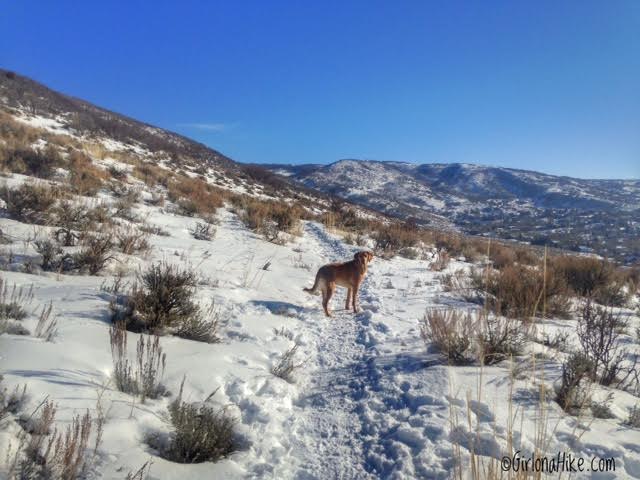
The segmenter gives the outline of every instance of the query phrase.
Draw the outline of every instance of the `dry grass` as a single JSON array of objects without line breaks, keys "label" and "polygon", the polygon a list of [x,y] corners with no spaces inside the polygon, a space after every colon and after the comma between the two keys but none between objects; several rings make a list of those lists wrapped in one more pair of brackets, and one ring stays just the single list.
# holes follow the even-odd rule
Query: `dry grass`
[{"label": "dry grass", "polygon": [[58,320],[56,315],[52,317],[53,306],[51,302],[43,307],[39,316],[35,332],[35,336],[44,340],[47,342],[52,342],[57,335],[58,330],[57,325]]},{"label": "dry grass", "polygon": [[166,390],[161,382],[166,365],[166,354],[162,351],[158,335],[145,337],[141,335],[136,346],[136,362],[129,361],[127,347],[127,332],[122,323],[115,323],[110,328],[110,343],[114,368],[113,377],[116,387],[123,392],[135,395],[139,395],[142,403],[148,398],[157,398],[165,394]]},{"label": "dry grass", "polygon": [[424,316],[420,325],[421,336],[427,345],[434,345],[450,364],[457,365],[465,365],[473,362],[475,354],[474,336],[477,334],[478,322],[471,313],[464,313],[458,310],[450,309],[446,310],[428,310]]},{"label": "dry grass", "polygon": [[79,195],[95,196],[102,187],[104,182],[110,178],[109,172],[94,165],[91,159],[86,155],[78,151],[73,150],[70,154],[67,160],[70,173],[69,184],[73,192]]},{"label": "dry grass", "polygon": [[188,216],[214,214],[218,208],[223,207],[223,193],[218,189],[210,185],[201,179],[179,176],[170,180],[167,187],[169,199],[179,206],[183,214]]},{"label": "dry grass", "polygon": [[304,365],[304,361],[300,362],[296,362],[296,356],[298,352],[299,344],[295,343],[294,345],[285,351],[277,362],[272,367],[270,371],[273,375],[282,379],[290,383],[294,383],[293,373]]},{"label": "dry grass", "polygon": [[27,424],[27,428],[20,436],[18,450],[13,458],[9,458],[9,478],[32,479],[76,480],[86,475],[98,446],[97,442],[94,449],[89,448],[89,441],[92,430],[93,420],[88,410],[84,415],[76,414],[65,429],[59,430],[54,424],[57,411],[56,405],[46,400],[39,406],[40,416]]}]

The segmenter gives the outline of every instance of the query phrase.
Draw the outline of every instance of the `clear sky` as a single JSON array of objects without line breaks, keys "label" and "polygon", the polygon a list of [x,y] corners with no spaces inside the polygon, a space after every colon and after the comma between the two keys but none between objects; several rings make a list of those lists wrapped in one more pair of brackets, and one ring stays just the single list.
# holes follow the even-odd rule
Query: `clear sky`
[{"label": "clear sky", "polygon": [[55,89],[204,142],[238,161],[265,163],[329,163],[344,157],[419,162],[466,162],[522,168],[579,177],[640,178],[640,0],[431,1],[201,1],[3,1],[0,7],[0,65],[39,80]]}]

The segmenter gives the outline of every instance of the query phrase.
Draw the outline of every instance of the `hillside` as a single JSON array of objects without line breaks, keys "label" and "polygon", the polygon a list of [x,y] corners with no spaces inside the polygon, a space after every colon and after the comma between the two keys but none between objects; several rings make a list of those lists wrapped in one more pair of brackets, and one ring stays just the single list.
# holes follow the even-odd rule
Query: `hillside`
[{"label": "hillside", "polygon": [[[432,479],[466,478],[473,468],[489,480],[510,459],[565,453],[585,460],[589,469],[575,478],[591,478],[592,472],[640,479],[640,452],[636,444],[640,427],[640,269],[626,269],[595,258],[465,236],[438,229],[420,229],[412,222],[399,222],[231,160],[189,140],[89,105],[85,127],[72,122],[75,101],[5,73],[0,121],[0,476],[9,480],[162,479]],[[394,189],[384,174],[389,165],[341,162],[345,184],[360,174],[360,192],[403,189],[411,165],[395,164]],[[330,274],[318,285],[323,296],[302,289],[314,285],[317,270],[329,264],[329,271],[352,269],[347,280],[358,301],[349,308],[344,280],[332,287]],[[46,108],[8,98],[37,98]],[[481,181],[473,191],[496,190]],[[335,288],[326,313],[321,305]],[[434,215],[429,221],[445,221],[446,215]],[[434,209],[447,200],[432,198]]]},{"label": "hillside", "polygon": [[399,217],[414,217],[424,223],[458,228],[469,234],[493,236],[581,251],[595,252],[630,264],[640,260],[640,180],[589,180],[556,176],[530,171],[465,164],[416,164],[397,162],[342,160],[328,165],[268,165],[271,170],[302,184]]}]

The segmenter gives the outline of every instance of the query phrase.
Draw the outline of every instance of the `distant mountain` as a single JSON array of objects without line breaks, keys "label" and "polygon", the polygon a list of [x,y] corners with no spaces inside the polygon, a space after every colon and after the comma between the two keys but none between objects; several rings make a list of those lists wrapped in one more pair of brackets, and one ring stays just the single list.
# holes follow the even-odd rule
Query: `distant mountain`
[{"label": "distant mountain", "polygon": [[640,180],[588,180],[557,176],[531,171],[466,164],[419,164],[362,160],[342,160],[328,165],[265,165],[270,169],[308,187],[324,191],[398,217],[413,218],[422,223],[453,227],[472,234],[491,235],[539,244],[546,244],[581,251],[593,251],[630,263],[640,259]]}]

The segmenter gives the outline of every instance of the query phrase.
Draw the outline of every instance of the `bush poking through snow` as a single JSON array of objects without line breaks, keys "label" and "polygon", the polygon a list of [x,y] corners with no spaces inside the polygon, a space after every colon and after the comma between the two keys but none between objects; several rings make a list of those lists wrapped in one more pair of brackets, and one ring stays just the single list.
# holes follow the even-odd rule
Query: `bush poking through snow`
[{"label": "bush poking through snow", "polygon": [[640,404],[637,404],[630,409],[629,416],[626,421],[625,424],[631,426],[631,427],[640,429]]},{"label": "bush poking through snow", "polygon": [[127,332],[122,323],[115,323],[110,328],[110,343],[114,368],[113,373],[114,382],[119,391],[140,396],[142,403],[148,398],[158,398],[166,393],[166,389],[161,383],[166,364],[166,354],[164,354],[160,345],[158,336],[147,336],[141,335],[136,346],[136,362],[129,361],[127,347]]},{"label": "bush poking through snow", "polygon": [[58,228],[52,233],[55,240],[63,246],[74,246],[81,236],[81,233],[87,230],[91,221],[87,216],[87,209],[82,205],[78,205],[68,200],[64,200],[52,209],[53,222]]},{"label": "bush poking through snow", "polygon": [[0,276],[0,334],[6,333],[16,335],[29,335],[30,332],[19,322],[27,316],[26,306],[33,300],[33,285],[26,290],[22,287],[18,288],[15,284],[10,288],[7,282]]},{"label": "bush poking through snow", "polygon": [[165,262],[153,264],[139,276],[143,288],[138,290],[133,296],[136,310],[145,326],[151,330],[174,326],[198,313],[198,307],[192,300],[197,282],[196,273],[189,269],[182,270],[178,267]]},{"label": "bush poking through snow", "polygon": [[57,316],[51,316],[52,312],[52,302],[44,306],[39,316],[35,332],[35,336],[44,340],[51,343],[57,334]]},{"label": "bush poking through snow", "polygon": [[166,442],[162,442],[161,438],[152,436],[148,440],[151,446],[157,449],[160,455],[168,460],[180,463],[188,463],[215,462],[237,450],[236,438],[234,433],[235,419],[227,414],[225,408],[217,409],[206,403],[216,393],[215,391],[203,402],[187,403],[183,399],[184,378],[177,397],[169,406],[170,420],[173,430]]},{"label": "bush poking through snow", "polygon": [[0,276],[0,320],[5,320],[9,319],[18,320],[23,320],[27,315],[26,307],[33,299],[33,284],[27,290],[14,284],[12,287]]},{"label": "bush poking through snow", "polygon": [[442,271],[447,268],[450,262],[450,257],[447,251],[443,249],[439,249],[435,255],[435,257],[429,268],[433,271]]},{"label": "bush poking through snow", "polygon": [[607,386],[615,382],[624,369],[623,361],[626,353],[618,347],[618,339],[621,328],[626,326],[625,322],[609,308],[595,306],[591,301],[587,301],[583,307],[578,323],[577,333],[583,353],[593,364],[591,379]]},{"label": "bush poking through snow", "polygon": [[70,424],[62,431],[53,426],[57,407],[49,401],[45,401],[42,405],[40,418],[27,428],[20,440],[21,449],[10,464],[9,478],[30,479],[39,479],[74,480],[82,477],[88,470],[92,457],[89,445],[89,439],[92,429],[92,418],[88,410],[84,415],[76,414]]},{"label": "bush poking through snow", "polygon": [[12,218],[25,223],[42,224],[48,223],[49,212],[56,200],[56,194],[54,190],[46,184],[32,183],[23,183],[19,187],[12,189],[6,187],[0,188],[0,197],[5,201],[7,211]]},{"label": "bush poking through snow", "polygon": [[611,419],[615,417],[609,406],[613,398],[613,394],[611,391],[606,398],[602,401],[598,402],[592,402],[590,407],[592,414],[594,418],[607,419]]},{"label": "bush poking through snow", "polygon": [[143,254],[149,251],[151,248],[147,238],[147,234],[143,231],[130,226],[128,227],[122,227],[116,231],[115,235],[116,239],[116,245],[119,250],[126,255]]},{"label": "bush poking through snow", "polygon": [[512,318],[525,319],[542,314],[567,317],[569,310],[569,299],[565,282],[550,270],[546,270],[546,277],[540,269],[519,265],[509,265],[500,269],[481,274],[477,273],[472,276],[473,285],[478,292],[483,292],[487,305],[494,313]]},{"label": "bush poking through snow", "polygon": [[101,272],[109,261],[115,258],[110,252],[114,246],[113,237],[109,234],[98,234],[88,236],[83,239],[82,245],[82,249],[73,256],[74,262],[74,267],[79,270],[86,270],[91,275],[96,275]]},{"label": "bush poking through snow", "polygon": [[285,351],[276,364],[273,365],[270,370],[272,374],[290,383],[294,382],[293,375],[295,371],[303,366],[305,362],[296,362],[295,358],[300,344],[295,343],[292,347]]},{"label": "bush poking through snow", "polygon": [[27,398],[27,389],[26,384],[21,388],[17,385],[14,390],[9,393],[6,388],[2,387],[1,385],[3,378],[0,374],[0,422],[10,414],[15,415],[23,408]]},{"label": "bush poking through snow", "polygon": [[215,235],[216,231],[215,227],[209,223],[201,222],[197,222],[188,230],[193,238],[198,240],[209,241],[213,239]]},{"label": "bush poking through snow", "polygon": [[145,480],[147,479],[151,469],[152,462],[153,461],[149,460],[142,465],[139,469],[134,472],[129,472],[125,478],[125,480]]},{"label": "bush poking through snow", "polygon": [[575,414],[591,403],[589,387],[589,380],[593,372],[594,366],[591,360],[581,353],[572,353],[562,365],[562,370],[561,383],[556,393],[556,400],[561,407],[567,412],[571,414]]},{"label": "bush poking through snow", "polygon": [[209,343],[217,343],[221,341],[220,330],[223,324],[222,312],[218,309],[213,301],[206,310],[199,308],[198,313],[185,318],[181,320],[174,332],[175,335],[185,339]]},{"label": "bush poking through snow", "polygon": [[43,271],[52,271],[65,272],[73,269],[74,267],[73,256],[65,253],[59,244],[52,240],[47,238],[41,238],[35,240],[33,244],[36,251],[40,256],[40,265]]},{"label": "bush poking through snow", "polygon": [[522,355],[528,334],[528,326],[524,323],[517,320],[503,317],[498,317],[489,313],[490,314],[482,314],[480,318],[480,333],[478,334],[479,350],[482,361],[485,365],[492,365],[513,356]]},{"label": "bush poking through snow", "polygon": [[477,328],[477,322],[470,313],[464,314],[458,310],[449,309],[447,310],[428,310],[424,316],[420,325],[421,336],[427,345],[433,344],[452,365],[463,365],[473,362],[473,338]]},{"label": "bush poking through snow", "polygon": [[115,294],[110,306],[113,322],[123,321],[128,330],[157,333],[168,332],[187,339],[212,343],[220,341],[219,331],[223,323],[221,313],[212,302],[209,308],[204,309],[193,301],[197,279],[195,272],[188,268],[182,270],[178,267],[164,262],[152,265],[138,276],[138,284],[133,287],[127,296]]}]

